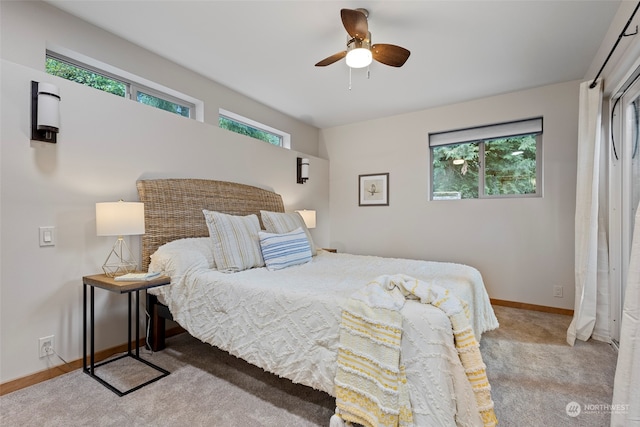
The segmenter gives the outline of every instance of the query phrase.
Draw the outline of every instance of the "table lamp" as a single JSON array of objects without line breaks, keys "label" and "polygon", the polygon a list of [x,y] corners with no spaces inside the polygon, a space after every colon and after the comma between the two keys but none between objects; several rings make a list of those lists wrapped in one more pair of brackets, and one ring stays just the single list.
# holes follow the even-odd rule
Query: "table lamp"
[{"label": "table lamp", "polygon": [[308,229],[311,229],[316,227],[316,211],[314,210],[296,210],[295,212],[299,213],[302,217],[304,222]]},{"label": "table lamp", "polygon": [[144,204],[140,202],[125,202],[121,200],[117,202],[108,202],[96,203],[96,232],[98,236],[118,236],[118,237],[102,268],[105,274],[110,277],[115,277],[132,272],[136,271],[138,267],[138,263],[122,236],[131,235],[141,235],[145,233],[144,209]]}]

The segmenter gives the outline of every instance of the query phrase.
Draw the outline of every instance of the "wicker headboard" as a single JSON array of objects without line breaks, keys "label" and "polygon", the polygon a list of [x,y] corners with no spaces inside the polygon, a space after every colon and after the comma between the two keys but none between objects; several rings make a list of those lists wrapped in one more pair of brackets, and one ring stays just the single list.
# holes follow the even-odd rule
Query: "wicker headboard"
[{"label": "wicker headboard", "polygon": [[150,262],[150,256],[163,244],[176,239],[194,237],[204,237],[209,235],[207,226],[202,211],[204,209],[236,215],[256,214],[260,219],[260,210],[284,212],[284,205],[280,195],[257,187],[236,183],[202,179],[155,179],[151,180],[140,180],[136,183],[140,201],[144,203],[145,213],[145,233],[142,237],[142,267],[145,272]]}]

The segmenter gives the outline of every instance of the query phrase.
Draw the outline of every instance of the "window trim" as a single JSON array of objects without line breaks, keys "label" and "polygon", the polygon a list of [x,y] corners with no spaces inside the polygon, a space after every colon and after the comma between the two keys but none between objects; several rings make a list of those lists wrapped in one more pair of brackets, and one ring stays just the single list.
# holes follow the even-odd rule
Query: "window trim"
[{"label": "window trim", "polygon": [[[453,130],[428,133],[430,175],[429,182],[429,201],[452,200],[454,199],[434,199],[434,175],[433,152],[434,147],[440,147],[448,145],[478,144],[478,199],[539,198],[543,197],[543,146],[542,141],[543,127],[543,116],[525,119]],[[485,143],[493,140],[527,135],[535,135],[536,145],[536,192],[528,194],[506,194],[486,195],[485,190]],[[474,199],[459,199],[461,200],[475,200]]]},{"label": "window trim", "polygon": [[49,57],[92,72],[120,82],[126,86],[126,98],[137,102],[136,93],[140,91],[173,103],[190,108],[190,113],[189,118],[202,122],[204,121],[204,103],[202,101],[133,74],[61,47],[47,48],[45,58]]},{"label": "window trim", "polygon": [[[272,127],[248,118],[219,107],[219,116],[254,128],[280,137],[281,141],[280,148],[291,149],[291,136],[290,134]],[[274,144],[269,144],[275,146]]]}]

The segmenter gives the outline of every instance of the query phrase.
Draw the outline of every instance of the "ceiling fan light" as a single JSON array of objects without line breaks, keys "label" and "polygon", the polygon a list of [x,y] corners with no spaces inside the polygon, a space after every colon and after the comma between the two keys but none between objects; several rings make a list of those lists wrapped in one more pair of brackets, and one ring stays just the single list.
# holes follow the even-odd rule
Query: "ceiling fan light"
[{"label": "ceiling fan light", "polygon": [[354,68],[362,68],[366,67],[371,64],[372,60],[372,54],[370,50],[366,48],[356,48],[349,51],[346,56],[346,62],[349,67]]}]

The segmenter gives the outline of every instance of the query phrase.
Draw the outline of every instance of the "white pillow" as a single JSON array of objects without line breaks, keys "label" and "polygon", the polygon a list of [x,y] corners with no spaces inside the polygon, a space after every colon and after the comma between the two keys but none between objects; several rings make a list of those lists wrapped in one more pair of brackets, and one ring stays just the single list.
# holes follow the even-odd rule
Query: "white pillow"
[{"label": "white pillow", "polygon": [[227,273],[239,272],[251,268],[264,266],[264,261],[261,253],[258,234],[260,227],[257,215],[240,216],[230,215],[214,211],[203,210],[210,236],[213,241],[213,256],[218,270]]},{"label": "white pillow", "polygon": [[310,233],[301,215],[297,212],[289,213],[274,212],[260,210],[262,220],[267,232],[272,233],[280,234],[292,231],[299,227],[304,231],[308,239],[312,254],[312,257],[316,255],[317,250]]},{"label": "white pillow", "polygon": [[213,257],[213,244],[211,238],[207,237],[201,238],[185,238],[172,241],[160,246],[150,257],[149,271],[154,272],[160,272],[171,277],[173,282],[177,282],[188,270],[193,268],[214,269],[215,263]]},{"label": "white pillow", "polygon": [[288,233],[280,234],[269,233],[261,231],[259,232],[260,242],[262,253],[267,269],[271,271],[278,270],[293,266],[310,262],[312,259],[311,251],[308,239],[302,228],[298,228]]}]

